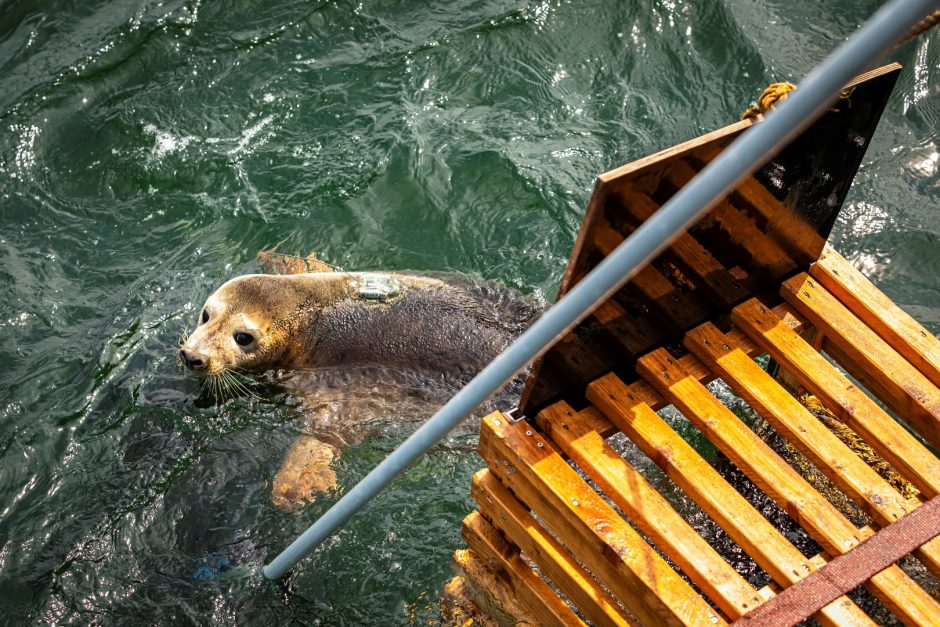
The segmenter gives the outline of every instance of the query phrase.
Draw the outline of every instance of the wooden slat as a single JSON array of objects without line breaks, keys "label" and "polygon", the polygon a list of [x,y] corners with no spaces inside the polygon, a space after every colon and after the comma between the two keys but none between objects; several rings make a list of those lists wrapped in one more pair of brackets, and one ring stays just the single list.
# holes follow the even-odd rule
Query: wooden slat
[{"label": "wooden slat", "polygon": [[777,315],[757,299],[751,299],[735,308],[732,313],[732,321],[737,328],[745,333],[788,370],[839,419],[857,433],[909,481],[929,498],[940,493],[940,460],[836,368],[782,321]]},{"label": "wooden slat", "polygon": [[680,333],[703,319],[707,310],[689,294],[684,293],[679,289],[653,266],[647,266],[638,272],[631,281],[633,286],[641,292],[649,301],[650,307],[658,317],[658,322],[674,333]]},{"label": "wooden slat", "polygon": [[771,624],[794,625],[802,621],[814,611],[845,591],[862,585],[879,571],[899,560],[940,533],[940,497],[934,497],[919,509],[886,527],[849,552],[834,559],[822,569],[811,574],[799,584],[795,585],[735,623],[736,627],[750,624],[764,626]]},{"label": "wooden slat", "polygon": [[621,602],[644,624],[691,625],[718,625],[726,623],[605,501],[584,482],[543,437],[524,421],[510,423],[500,412],[483,417],[480,438],[480,453],[500,479],[534,510],[539,517]]},{"label": "wooden slat", "polygon": [[[686,232],[679,236],[669,249],[683,263],[683,270],[691,274],[697,279],[695,283],[712,294],[713,298],[724,306],[731,305],[743,299],[749,293],[712,254],[693,237]],[[620,195],[628,211],[640,224],[651,217],[660,206],[647,195],[626,190]]]},{"label": "wooden slat", "polygon": [[[655,410],[662,409],[670,404],[650,385],[641,379],[631,383],[631,393]],[[680,359],[680,363],[687,372],[694,373],[697,378],[704,383],[712,381],[716,376],[693,354],[687,354]],[[782,322],[798,333],[804,332],[806,325],[805,320],[793,313],[789,305],[783,304],[773,310],[778,316]],[[754,357],[765,352],[763,348],[739,330],[732,328],[729,332],[729,337],[733,339],[739,347],[746,351],[749,356]],[[610,431],[601,431],[602,435],[606,438],[616,433],[616,428],[604,418],[604,423],[609,426]]]},{"label": "wooden slat", "polygon": [[[665,325],[674,333],[679,333],[702,320],[709,310],[694,294],[685,292],[677,287],[653,265],[646,265],[631,280],[631,284],[642,293],[652,307],[661,317],[659,323]],[[625,238],[607,223],[595,227],[596,246],[605,256],[610,254]]]},{"label": "wooden slat", "polygon": [[781,294],[791,305],[810,320],[825,336],[825,351],[897,413],[899,417],[935,447],[940,449],[940,390],[888,345],[815,280],[803,272],[782,284]]},{"label": "wooden slat", "polygon": [[[781,245],[757,227],[753,219],[745,212],[733,206],[726,198],[714,207],[708,216],[715,220],[735,243],[752,255],[755,263],[766,269],[771,276],[785,275],[797,267],[795,262]],[[666,177],[677,190],[685,185],[697,172],[687,163],[678,161],[666,172]]]},{"label": "wooden slat", "polygon": [[457,576],[446,584],[442,594],[442,608],[445,619],[454,619],[444,624],[467,625],[468,619],[475,624],[488,625],[485,618],[509,614],[520,625],[537,625],[540,621],[532,613],[515,592],[516,582],[502,569],[497,570],[491,569],[487,562],[496,564],[495,560],[485,560],[469,549],[458,549],[452,557]]},{"label": "wooden slat", "polygon": [[[795,547],[680,436],[635,392],[637,385],[628,386],[612,373],[590,383],[586,397],[665,472],[667,476],[695,502],[783,588],[791,585],[815,569],[814,565]],[[854,603],[844,597],[824,608],[816,618],[825,625],[874,624]],[[589,418],[591,412],[581,411],[578,417]]]},{"label": "wooden slat", "polygon": [[[900,69],[896,67],[884,67],[853,91],[852,100],[844,100],[755,172],[752,180],[766,189],[756,208],[749,202],[722,202],[689,229],[689,235],[705,247],[730,273],[747,287],[774,289],[782,278],[816,260],[870,139]],[[604,258],[596,233],[599,227],[620,232],[619,238],[631,231],[637,221],[628,211],[630,193],[646,195],[662,206],[708,159],[708,152],[726,147],[745,126],[737,124],[599,176],[563,278],[559,296],[563,295]],[[533,415],[557,398],[575,398],[589,381],[576,376],[552,379],[551,385],[541,385],[541,374],[556,371],[539,369],[538,363],[553,361],[554,355],[565,347],[555,346],[536,362],[519,405],[523,414]],[[694,280],[696,265],[679,261],[675,250],[666,252],[652,264],[685,293],[700,296],[700,301],[713,305],[707,316],[697,318],[696,323],[728,313],[709,297],[715,290]],[[607,370],[622,372],[632,369],[633,354],[625,362],[615,358]],[[616,293],[622,304],[638,290],[632,282]],[[632,312],[662,327],[666,325],[646,311]],[[808,230],[805,237],[790,232],[794,226]],[[797,243],[797,249],[789,249],[780,238]],[[826,177],[819,176],[821,163],[825,163]],[[677,337],[663,337],[663,344],[675,341]],[[688,175],[680,176],[677,171],[684,168]]]},{"label": "wooden slat", "polygon": [[539,412],[538,423],[546,434],[566,453],[641,530],[651,540],[729,617],[738,618],[760,604],[762,600],[752,586],[701,537],[642,476],[608,445],[600,434],[586,426],[566,403],[558,402]]},{"label": "wooden slat", "polygon": [[650,349],[661,336],[655,329],[650,328],[649,322],[645,319],[630,316],[614,299],[610,299],[596,308],[592,315],[604,327],[612,341],[617,344],[630,355],[638,355]]},{"label": "wooden slat", "polygon": [[579,335],[572,333],[563,340],[566,349],[563,356],[559,361],[558,366],[563,375],[573,375],[590,378],[591,374],[603,373],[608,370],[608,360],[604,358],[608,352],[608,345],[600,343],[600,338],[595,335],[584,339]]},{"label": "wooden slat", "polygon": [[[685,345],[710,367],[793,445],[805,455],[832,481],[855,501],[880,526],[885,526],[901,518],[920,505],[918,501],[910,503],[826,427],[796,399],[785,390],[726,335],[710,323],[706,323],[687,334]],[[940,576],[940,540],[934,540],[921,548],[917,555],[936,575]]]},{"label": "wooden slat", "polygon": [[[700,383],[681,368],[665,349],[658,349],[638,360],[638,372],[681,411],[721,451],[832,555],[845,553],[871,534],[871,530],[857,529],[830,503],[810,486],[803,478]],[[907,624],[927,624],[940,619],[940,605],[897,566],[892,566],[872,577],[867,586],[876,597]]]},{"label": "wooden slat", "polygon": [[810,274],[823,286],[834,295],[860,319],[921,372],[936,386],[940,387],[940,340],[924,328],[875,286],[860,272],[832,248],[827,246],[817,263],[811,267]]},{"label": "wooden slat", "polygon": [[755,120],[748,119],[739,121],[727,126],[700,136],[621,166],[599,175],[598,180],[603,183],[610,183],[628,175],[643,171],[651,166],[658,165],[669,159],[683,156],[706,147],[718,146],[722,148],[730,142],[738,133],[754,124]]},{"label": "wooden slat", "polygon": [[[662,409],[670,404],[650,385],[642,379],[631,384],[632,394],[655,410]],[[703,383],[708,383],[716,377],[694,354],[686,354],[679,361],[683,368]],[[794,315],[786,304],[773,309],[782,322],[797,333],[804,331],[805,323],[803,319]],[[753,358],[765,350],[741,332],[733,328],[728,334]]]},{"label": "wooden slat", "polygon": [[743,351],[711,323],[704,323],[686,335],[685,345],[714,371],[755,410],[815,464],[842,490],[851,496],[881,526],[887,525],[908,513],[906,500],[871,468],[860,459],[841,441]]},{"label": "wooden slat", "polygon": [[[731,204],[741,210],[751,210],[762,216],[767,222],[767,235],[780,243],[797,262],[814,259],[817,253],[825,243],[825,238],[811,228],[808,228],[803,219],[796,211],[780,211],[781,201],[774,197],[767,188],[753,176],[749,176],[739,183],[728,199]],[[805,259],[806,254],[812,255]]]},{"label": "wooden slat", "polygon": [[511,587],[516,597],[538,618],[541,624],[559,626],[583,626],[584,623],[519,556],[518,549],[512,546],[501,537],[498,531],[477,512],[472,512],[464,519],[462,534],[470,550],[484,560],[491,569],[503,574],[501,580]]},{"label": "wooden slat", "polygon": [[532,560],[543,574],[594,624],[615,626],[636,625],[635,621],[620,607],[610,594],[603,590],[566,550],[534,520],[530,514],[500,482],[490,470],[484,469],[475,474],[471,486],[471,496],[479,504],[481,513],[498,528]]}]

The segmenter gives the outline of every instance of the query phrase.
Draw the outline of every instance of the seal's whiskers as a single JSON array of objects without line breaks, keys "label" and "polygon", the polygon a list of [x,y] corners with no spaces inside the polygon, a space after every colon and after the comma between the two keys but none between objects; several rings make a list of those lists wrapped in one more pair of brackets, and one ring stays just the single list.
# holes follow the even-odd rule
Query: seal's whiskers
[{"label": "seal's whiskers", "polygon": [[230,388],[248,395],[257,400],[263,400],[258,396],[243,382],[238,379],[238,374],[230,369],[224,369],[220,375],[230,387]]}]

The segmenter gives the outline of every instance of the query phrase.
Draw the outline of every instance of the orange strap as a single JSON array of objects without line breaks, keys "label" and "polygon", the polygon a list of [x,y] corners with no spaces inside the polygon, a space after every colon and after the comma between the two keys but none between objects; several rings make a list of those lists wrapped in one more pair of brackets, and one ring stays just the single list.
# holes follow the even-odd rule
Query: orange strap
[{"label": "orange strap", "polygon": [[731,626],[791,626],[805,619],[847,592],[857,587],[892,564],[940,534],[940,495],[937,495],[910,513],[882,529],[846,553],[837,557],[734,622]]}]

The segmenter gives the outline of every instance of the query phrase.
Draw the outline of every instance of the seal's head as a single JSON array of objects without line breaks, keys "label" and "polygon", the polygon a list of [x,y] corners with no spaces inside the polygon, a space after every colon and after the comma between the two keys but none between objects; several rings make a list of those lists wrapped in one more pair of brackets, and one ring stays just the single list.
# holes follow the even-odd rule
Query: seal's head
[{"label": "seal's head", "polygon": [[247,275],[230,280],[209,297],[199,315],[197,327],[184,343],[179,352],[180,360],[196,374],[206,377],[218,377],[229,371],[248,372],[261,372],[274,368],[290,367],[297,351],[303,349],[293,336],[295,329],[322,308],[348,295],[347,279],[337,273],[311,273],[302,275]]}]

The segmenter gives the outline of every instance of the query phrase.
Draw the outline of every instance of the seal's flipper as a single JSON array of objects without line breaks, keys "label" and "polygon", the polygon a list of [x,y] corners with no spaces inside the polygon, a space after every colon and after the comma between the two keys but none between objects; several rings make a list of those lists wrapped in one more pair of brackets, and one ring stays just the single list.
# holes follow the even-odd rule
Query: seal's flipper
[{"label": "seal's flipper", "polygon": [[305,501],[312,501],[316,496],[336,487],[336,474],[329,466],[339,453],[336,448],[312,436],[302,434],[291,446],[273,482],[272,489],[272,502],[277,509],[290,510]]}]

